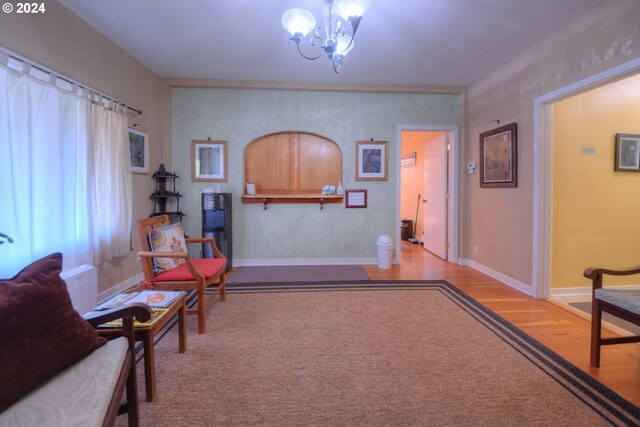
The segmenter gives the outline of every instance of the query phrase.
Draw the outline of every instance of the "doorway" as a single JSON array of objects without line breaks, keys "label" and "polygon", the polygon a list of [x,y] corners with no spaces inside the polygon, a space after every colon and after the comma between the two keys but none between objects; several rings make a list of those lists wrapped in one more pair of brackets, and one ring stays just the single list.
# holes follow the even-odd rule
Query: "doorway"
[{"label": "doorway", "polygon": [[[532,291],[534,297],[542,298],[584,294],[590,295],[591,290],[580,274],[585,268],[595,263],[623,263],[619,256],[615,261],[605,259],[609,252],[604,255],[584,252],[600,246],[606,250],[602,226],[593,224],[606,224],[613,227],[629,221],[604,219],[613,203],[603,201],[604,212],[602,217],[576,226],[582,237],[592,238],[594,227],[598,229],[599,246],[590,241],[586,243],[569,234],[571,229],[564,230],[566,238],[575,247],[562,247],[562,234],[554,236],[553,231],[563,227],[562,207],[569,207],[573,216],[579,209],[580,201],[560,196],[567,193],[575,197],[582,197],[581,193],[563,188],[578,177],[585,188],[581,191],[595,200],[603,199],[596,192],[602,190],[603,194],[611,195],[627,184],[636,185],[631,177],[615,172],[613,164],[613,146],[616,132],[629,125],[618,125],[604,129],[611,121],[603,120],[604,112],[595,120],[580,116],[570,119],[576,123],[587,123],[591,126],[601,125],[596,139],[590,140],[574,133],[567,138],[558,133],[559,125],[562,120],[555,115],[567,112],[572,116],[577,111],[586,111],[589,104],[584,97],[616,86],[640,70],[640,60],[634,60],[538,98],[534,102],[534,140],[538,147],[534,161],[534,236]],[[578,143],[566,158],[576,165],[566,164],[565,169],[556,169],[563,156],[560,149],[568,148],[573,139],[577,139]],[[599,99],[590,105],[607,105],[609,110],[620,102],[608,103],[602,101],[606,95],[600,94]],[[580,108],[560,108],[562,104],[577,103]],[[584,222],[590,220],[589,216],[581,215],[580,220]],[[628,228],[624,233],[616,232],[618,236],[630,234]],[[616,238],[615,248],[620,247],[620,239]],[[596,133],[592,128],[587,134]],[[583,171],[579,167],[590,166]],[[589,179],[598,185],[589,184]],[[589,210],[590,215],[598,212]],[[567,258],[567,254],[574,258]]]},{"label": "doorway", "polygon": [[403,126],[398,129],[398,196],[397,220],[398,226],[396,255],[399,260],[402,248],[409,249],[413,245],[419,245],[440,258],[454,263],[458,262],[457,240],[458,232],[457,173],[458,165],[457,156],[458,134],[457,127],[433,127]]}]

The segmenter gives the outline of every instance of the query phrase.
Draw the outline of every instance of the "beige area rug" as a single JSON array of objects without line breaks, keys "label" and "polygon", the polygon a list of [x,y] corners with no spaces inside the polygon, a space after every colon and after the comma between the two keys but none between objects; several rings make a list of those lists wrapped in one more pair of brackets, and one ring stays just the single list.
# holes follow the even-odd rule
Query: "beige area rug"
[{"label": "beige area rug", "polygon": [[[538,426],[634,425],[640,422],[638,409],[447,283],[406,282],[387,284],[376,282],[372,285],[300,287],[270,285],[231,288],[226,302],[213,304],[208,313],[208,333],[198,336],[195,319],[189,315],[187,353],[179,354],[175,327],[156,344],[157,401],[145,403],[142,364],[138,364],[142,426]],[[125,425],[127,416],[120,416],[117,425]]]}]

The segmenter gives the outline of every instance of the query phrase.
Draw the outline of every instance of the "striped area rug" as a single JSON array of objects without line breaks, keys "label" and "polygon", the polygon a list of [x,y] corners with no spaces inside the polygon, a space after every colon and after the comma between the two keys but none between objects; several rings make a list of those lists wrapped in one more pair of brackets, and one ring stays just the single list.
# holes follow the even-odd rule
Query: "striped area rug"
[{"label": "striped area rug", "polygon": [[251,283],[316,282],[339,282],[368,281],[371,279],[361,265],[296,265],[294,266],[253,266],[239,267],[235,269],[227,280],[227,284]]},{"label": "striped area rug", "polygon": [[[190,334],[187,353],[177,354],[177,328],[172,328],[156,346],[158,399],[151,403],[140,400],[142,425],[165,426],[260,426],[339,425],[360,426],[383,425],[530,426],[552,425],[571,426],[640,425],[640,409],[447,282],[431,281],[373,281],[365,283],[308,283],[240,284],[230,288],[227,302],[216,302],[208,314],[216,326],[203,335]],[[196,318],[188,316],[188,331],[196,328]],[[118,427],[127,425],[124,415],[115,421]],[[139,387],[145,388],[139,373]]]}]

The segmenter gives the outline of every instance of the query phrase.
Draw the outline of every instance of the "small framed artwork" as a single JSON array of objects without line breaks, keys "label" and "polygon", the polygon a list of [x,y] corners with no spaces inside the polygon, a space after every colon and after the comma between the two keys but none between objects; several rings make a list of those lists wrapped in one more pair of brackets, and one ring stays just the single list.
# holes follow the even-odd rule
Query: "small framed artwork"
[{"label": "small framed artwork", "polygon": [[517,125],[515,122],[480,134],[480,158],[482,162],[480,170],[480,187],[485,188],[517,187]]},{"label": "small framed artwork", "polygon": [[616,134],[615,155],[614,171],[631,172],[640,172],[640,135],[630,134],[621,134]]},{"label": "small framed artwork", "polygon": [[128,132],[130,148],[131,164],[131,172],[141,174],[149,174],[149,137],[147,133],[135,128],[129,128]]},{"label": "small framed artwork", "polygon": [[211,141],[192,141],[192,181],[222,182],[227,180],[227,141]]},{"label": "small framed artwork", "polygon": [[404,168],[411,167],[416,165],[416,152],[412,152],[402,156],[401,161],[401,167]]},{"label": "small framed artwork", "polygon": [[356,181],[384,181],[388,180],[388,141],[358,141],[356,144]]},{"label": "small framed artwork", "polygon": [[367,189],[362,189],[356,190],[350,189],[352,190],[345,190],[345,196],[344,198],[345,208],[367,208]]}]

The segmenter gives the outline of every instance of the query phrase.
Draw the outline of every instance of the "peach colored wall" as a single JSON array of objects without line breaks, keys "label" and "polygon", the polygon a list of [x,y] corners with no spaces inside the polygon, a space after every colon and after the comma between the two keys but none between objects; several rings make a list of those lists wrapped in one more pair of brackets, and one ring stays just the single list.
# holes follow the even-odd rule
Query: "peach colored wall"
[{"label": "peach colored wall", "polygon": [[[401,181],[400,214],[402,219],[411,219],[415,224],[416,214],[416,204],[418,201],[418,194],[424,196],[424,147],[429,133],[420,131],[402,131],[401,156],[416,151],[416,165],[412,167],[401,168]],[[415,237],[420,240],[422,239],[423,227],[423,206],[421,206],[419,211],[417,224],[415,226],[416,230]]]},{"label": "peach colored wall", "polygon": [[[413,131],[403,131],[401,134],[402,139],[401,146],[401,156],[416,151],[417,162],[415,167],[401,168],[401,195],[400,206],[401,210],[400,214],[402,219],[410,219],[415,222],[416,216],[416,204],[418,201],[418,193],[423,201],[425,197],[425,190],[424,186],[425,176],[425,170],[424,165],[425,157],[425,146],[427,142],[443,136],[443,132]],[[415,237],[422,241],[424,226],[424,204],[421,200],[417,221]]]},{"label": "peach colored wall", "polygon": [[[464,200],[466,213],[462,236],[461,256],[526,285],[532,284],[533,212],[533,158],[534,154],[533,101],[538,97],[636,58],[640,57],[640,0],[608,0],[597,6],[505,64],[496,64],[497,69],[470,86],[468,103],[469,133],[465,151],[465,161],[479,161],[479,134],[498,126],[494,120],[500,120],[500,125],[518,122],[518,187],[513,189],[479,189],[479,174],[466,175],[462,182],[465,187]],[[479,248],[477,255],[473,249],[476,244]]]},{"label": "peach colored wall", "polygon": [[[162,161],[161,141],[162,87],[160,78],[126,52],[56,1],[48,1],[45,14],[37,15],[0,14],[0,45],[44,66],[68,76],[124,103],[143,110],[143,115],[129,121],[130,125],[137,123],[150,134],[150,166],[153,171]],[[103,291],[134,276],[139,269],[134,252],[129,256],[102,266],[99,271],[99,291]],[[149,175],[133,174],[133,218],[148,217],[152,207],[148,196],[153,190],[153,183]],[[137,233],[134,229],[133,239],[134,251],[138,248]]]},{"label": "peach colored wall", "polygon": [[[589,266],[604,266],[612,268],[624,268],[637,265],[640,251],[640,222],[637,217],[640,210],[640,172],[614,172],[614,157],[616,133],[640,134],[640,74],[628,78],[555,103],[553,107],[552,160],[552,254],[550,284],[553,288],[576,287],[585,286],[584,269]],[[637,277],[616,278],[607,276],[607,284],[637,283]],[[592,148],[596,152],[587,154],[581,153],[584,147]]]}]

